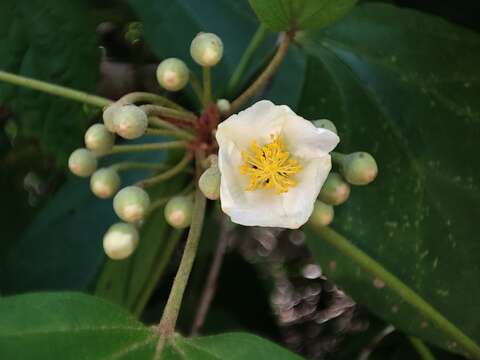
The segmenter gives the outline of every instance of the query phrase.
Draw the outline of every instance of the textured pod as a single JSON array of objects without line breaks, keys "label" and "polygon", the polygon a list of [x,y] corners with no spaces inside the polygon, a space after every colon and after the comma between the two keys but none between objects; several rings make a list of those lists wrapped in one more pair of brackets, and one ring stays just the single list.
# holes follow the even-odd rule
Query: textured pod
[{"label": "textured pod", "polygon": [[126,105],[121,107],[115,112],[114,117],[114,124],[117,134],[126,139],[135,139],[140,137],[144,135],[148,125],[148,118],[145,112],[137,106],[133,105]]},{"label": "textured pod", "polygon": [[190,226],[192,220],[193,204],[193,199],[189,196],[175,196],[170,199],[167,203],[165,207],[164,212],[165,218],[168,224],[177,229],[182,229]]},{"label": "textured pod", "polygon": [[150,198],[147,192],[138,186],[129,186],[120,190],[115,196],[113,202],[113,206],[116,214],[123,220],[130,223],[134,223],[138,222],[144,218],[150,205]]},{"label": "textured pod", "polygon": [[120,186],[121,180],[118,172],[111,168],[101,168],[94,172],[90,180],[90,187],[92,192],[98,197],[104,199],[111,198],[118,190]]},{"label": "textured pod", "polygon": [[84,136],[85,144],[88,149],[93,151],[97,154],[101,155],[106,153],[111,150],[113,146],[115,141],[115,134],[109,131],[104,124],[95,124],[89,127]]},{"label": "textured pod", "polygon": [[120,260],[128,258],[135,250],[139,241],[139,234],[137,229],[133,225],[125,223],[116,223],[110,227],[103,237],[103,247],[105,252],[108,257],[114,260]]},{"label": "textured pod", "polygon": [[200,189],[206,198],[211,200],[215,200],[219,199],[220,195],[220,183],[221,177],[220,172],[217,165],[213,165],[208,168],[200,177],[198,183]]},{"label": "textured pod", "polygon": [[337,130],[337,129],[333,122],[327,119],[319,119],[321,120],[317,120],[313,121],[314,125],[318,128],[324,128],[333,132],[338,135]]},{"label": "textured pod", "polygon": [[326,180],[323,185],[319,195],[319,199],[324,202],[331,205],[339,205],[345,202],[348,198],[350,194],[351,189],[349,184],[343,179],[341,175],[335,172],[331,172],[328,176]]},{"label": "textured pod", "polygon": [[334,215],[334,211],[333,206],[329,205],[317,200],[314,205],[314,209],[312,214],[308,222],[314,226],[321,227],[329,225],[333,221]]},{"label": "textured pod", "polygon": [[176,58],[168,58],[160,63],[157,68],[156,73],[157,79],[160,85],[167,90],[172,91],[178,91],[184,88],[187,84],[189,80],[189,70],[185,63],[181,60]]},{"label": "textured pod", "polygon": [[81,148],[74,151],[70,156],[68,161],[68,165],[71,172],[76,175],[80,177],[87,177],[91,175],[95,171],[97,167],[97,159],[94,153],[86,148]]},{"label": "textured pod", "polygon": [[342,160],[341,169],[340,167],[341,172],[345,178],[350,184],[357,185],[366,185],[373,181],[376,177],[378,173],[378,168],[375,160],[369,153],[365,152],[357,152],[346,155]]},{"label": "textured pod", "polygon": [[195,62],[202,66],[209,67],[216,65],[221,59],[223,55],[223,43],[221,39],[216,35],[212,33],[199,33],[192,41],[191,45],[190,50],[191,55]]}]

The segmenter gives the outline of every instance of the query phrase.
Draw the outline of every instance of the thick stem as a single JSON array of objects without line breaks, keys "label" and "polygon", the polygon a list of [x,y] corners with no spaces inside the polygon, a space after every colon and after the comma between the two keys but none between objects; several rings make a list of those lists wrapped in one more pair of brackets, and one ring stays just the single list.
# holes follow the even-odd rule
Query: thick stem
[{"label": "thick stem", "polygon": [[158,105],[142,105],[141,108],[149,115],[157,115],[163,117],[167,117],[175,119],[182,120],[190,122],[194,122],[198,119],[194,114],[182,112],[177,110]]},{"label": "thick stem", "polygon": [[423,360],[436,360],[435,357],[428,347],[419,339],[415,337],[409,337],[409,339],[411,343],[417,352]]},{"label": "thick stem", "polygon": [[154,359],[159,360],[164,347],[169,338],[174,334],[176,323],[184,294],[195,258],[198,246],[203,225],[206,203],[206,199],[197,187],[195,194],[195,198],[192,221],[188,235],[183,255],[168,298],[158,329],[159,336]]},{"label": "thick stem", "polygon": [[166,164],[156,163],[135,162],[131,161],[133,162],[122,162],[111,165],[110,168],[111,168],[117,171],[121,171],[137,169],[145,169],[158,170],[162,170],[166,169]]},{"label": "thick stem", "polygon": [[211,83],[211,68],[205,66],[201,69],[203,70],[203,103],[204,107],[206,107],[210,104],[212,100]]},{"label": "thick stem", "polygon": [[185,148],[188,144],[184,141],[170,141],[172,142],[167,142],[147,144],[123,145],[118,145],[113,147],[112,150],[105,154],[102,154],[102,156],[105,156],[122,153],[141,152],[146,152],[162,150],[166,149],[181,148]]},{"label": "thick stem", "polygon": [[191,336],[197,336],[205,321],[211,303],[216,291],[218,278],[228,244],[226,224],[226,217],[222,214],[220,221],[219,237],[216,251],[214,257],[201,298],[199,307],[198,307],[192,327],[191,332]]},{"label": "thick stem", "polygon": [[362,268],[369,272],[374,276],[382,281],[404,301],[415,309],[447,336],[454,340],[460,345],[474,358],[480,359],[480,347],[469,337],[409,287],[398,278],[387,270],[380,264],[331,228],[327,227],[315,227],[314,229],[321,237],[325,241],[342,253]]},{"label": "thick stem", "polygon": [[190,84],[193,90],[199,101],[199,102],[203,104],[203,91],[199,81],[196,76],[193,72],[190,72],[190,78],[189,76],[190,82]]},{"label": "thick stem", "polygon": [[282,62],[287,53],[290,42],[291,34],[285,33],[279,46],[275,54],[265,69],[255,81],[236,99],[231,103],[231,109],[228,115],[233,113],[236,111],[262,87],[273,75],[279,66]]},{"label": "thick stem", "polygon": [[193,140],[194,136],[184,131],[180,131],[164,129],[157,129],[147,128],[145,133],[146,135],[161,136],[168,136],[186,140]]},{"label": "thick stem", "polygon": [[189,152],[187,152],[184,157],[180,162],[170,169],[160,174],[150,178],[140,181],[136,183],[137,186],[145,188],[169,179],[181,172],[186,168],[192,159],[193,155]]},{"label": "thick stem", "polygon": [[173,101],[163,96],[151,93],[145,92],[134,92],[125,95],[118,100],[117,103],[122,104],[133,104],[138,102],[149,103],[168,107],[187,113],[194,115],[191,112],[179,105]]},{"label": "thick stem", "polygon": [[237,88],[243,76],[245,71],[250,63],[252,59],[254,54],[258,48],[263,42],[268,32],[267,27],[262,23],[258,28],[251,40],[247,48],[241,58],[229,81],[227,89],[227,94],[233,94]]},{"label": "thick stem", "polygon": [[112,101],[108,99],[62,86],[22,76],[9,73],[4,71],[0,71],[0,81],[2,81],[43,92],[53,95],[69,99],[86,104],[102,108],[112,103]]}]

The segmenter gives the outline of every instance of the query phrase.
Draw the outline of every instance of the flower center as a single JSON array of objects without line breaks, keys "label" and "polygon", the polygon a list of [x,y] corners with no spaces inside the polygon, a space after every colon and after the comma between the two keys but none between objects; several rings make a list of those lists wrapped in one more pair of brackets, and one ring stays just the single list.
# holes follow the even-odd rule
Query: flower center
[{"label": "flower center", "polygon": [[302,169],[298,161],[290,158],[290,154],[284,149],[283,143],[279,137],[271,135],[272,142],[261,147],[253,140],[251,146],[251,151],[242,151],[241,154],[244,164],[241,165],[240,170],[241,174],[250,176],[250,181],[246,191],[252,191],[265,188],[270,189],[275,189],[277,193],[283,193],[288,192],[289,188],[297,185],[297,182],[291,178]]}]

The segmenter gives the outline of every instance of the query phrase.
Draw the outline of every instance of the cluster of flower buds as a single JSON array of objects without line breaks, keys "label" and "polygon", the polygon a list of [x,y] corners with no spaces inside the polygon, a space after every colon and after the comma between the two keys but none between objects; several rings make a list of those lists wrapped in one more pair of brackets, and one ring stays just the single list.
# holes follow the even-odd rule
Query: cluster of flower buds
[{"label": "cluster of flower buds", "polygon": [[[162,96],[148,93],[130,93],[105,108],[103,112],[103,124],[94,124],[85,133],[85,148],[76,149],[71,155],[68,162],[71,172],[80,177],[90,177],[90,187],[92,192],[101,199],[113,198],[113,209],[122,222],[112,225],[104,235],[103,244],[105,252],[111,259],[118,260],[127,258],[133,253],[139,242],[139,229],[148,214],[164,205],[164,215],[167,223],[178,229],[188,228],[192,222],[193,199],[192,194],[182,192],[172,197],[151,200],[145,188],[151,185],[175,175],[187,166],[192,158],[188,156],[188,142],[195,139],[195,125],[196,115]],[[99,161],[102,157],[121,152],[138,151],[158,151],[170,147],[184,148],[187,154],[183,160],[173,168],[151,178],[121,189],[121,179],[119,171],[134,168],[162,169],[163,164],[143,163],[120,163],[97,169]],[[190,50],[193,60],[204,68],[209,68],[217,64],[223,56],[223,43],[217,35],[210,33],[199,33],[192,41]],[[181,91],[192,79],[192,75],[185,62],[176,58],[169,58],[162,61],[157,68],[156,75],[159,85],[169,91]],[[219,199],[220,176],[215,158],[209,158],[210,166],[200,178],[199,185],[201,189],[209,199]],[[171,136],[177,139],[169,144],[160,142],[152,144],[128,145],[115,145],[116,136],[128,140],[138,139],[146,134],[150,135]],[[230,103],[224,99],[217,102],[221,113],[230,111]],[[182,123],[192,126],[178,126]]]},{"label": "cluster of flower buds", "polygon": [[[333,151],[332,156],[333,161],[338,167],[338,172],[333,171],[329,173],[322,187],[314,208],[312,215],[309,221],[316,226],[327,226],[334,220],[334,207],[343,204],[349,197],[351,190],[350,185],[360,186],[369,184],[375,179],[378,173],[378,168],[375,159],[369,153],[363,152],[356,152],[349,154],[341,154]],[[329,119],[320,119],[313,122],[316,127],[320,128],[324,128],[337,134],[337,128]]]}]

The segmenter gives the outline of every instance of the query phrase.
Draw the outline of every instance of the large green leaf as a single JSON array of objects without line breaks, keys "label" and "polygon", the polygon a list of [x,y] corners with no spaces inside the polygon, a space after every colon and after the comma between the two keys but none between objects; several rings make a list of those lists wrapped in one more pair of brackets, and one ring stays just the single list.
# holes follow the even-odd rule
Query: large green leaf
[{"label": "large green leaf", "polygon": [[[0,358],[5,359],[125,359],[148,360],[152,359],[158,339],[152,328],[146,327],[120,308],[97,298],[76,293],[42,293],[3,298],[0,302]],[[228,333],[209,337],[187,339],[177,336],[166,348],[161,359],[229,359],[233,360],[251,358],[262,360],[278,359],[293,360],[299,357],[276,345],[253,335],[242,333]]]},{"label": "large green leaf", "polygon": [[353,6],[357,0],[248,0],[261,22],[265,23],[271,30],[276,31],[301,30],[321,28],[326,26],[336,21],[347,13]]},{"label": "large green leaf", "polygon": [[[94,26],[90,23],[87,8],[84,1],[78,0],[63,2],[52,0],[39,0],[27,1],[3,0],[0,4],[0,69],[90,92],[95,89],[99,55]],[[45,94],[0,83],[0,101],[10,107],[19,118],[21,134],[36,138],[47,152],[56,156],[60,162],[65,162],[70,151],[80,144],[81,135],[88,122],[81,105]]]},{"label": "large green leaf", "polygon": [[[469,337],[480,342],[480,324],[474,314],[478,313],[480,293],[475,286],[480,276],[480,244],[478,240],[476,223],[480,215],[480,193],[477,179],[480,173],[480,163],[477,159],[480,130],[479,76],[480,52],[480,36],[439,19],[409,10],[379,4],[359,6],[340,23],[323,31],[307,35],[301,40],[308,55],[307,79],[300,107],[301,114],[309,118],[328,117],[337,124],[341,140],[339,150],[347,152],[362,150],[371,152],[378,161],[380,172],[376,181],[367,187],[355,188],[349,201],[336,209],[334,226],[360,249],[377,261]],[[360,268],[334,246],[330,246],[315,236],[309,240],[327,273],[359,301],[396,326],[450,350],[461,350],[457,341],[450,339],[421,312],[415,311],[383,282],[375,279],[371,272]]]}]

